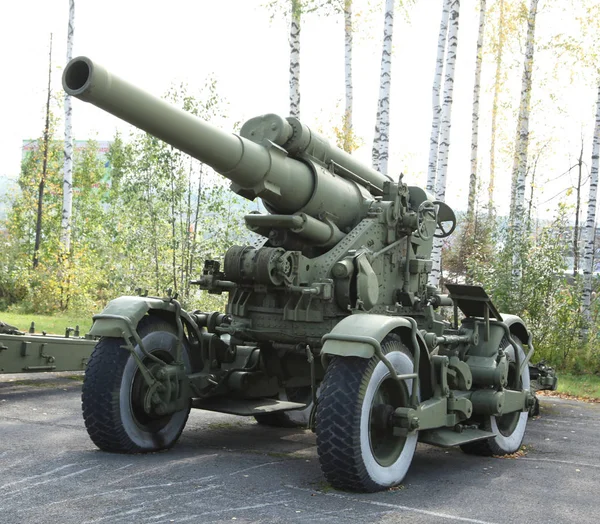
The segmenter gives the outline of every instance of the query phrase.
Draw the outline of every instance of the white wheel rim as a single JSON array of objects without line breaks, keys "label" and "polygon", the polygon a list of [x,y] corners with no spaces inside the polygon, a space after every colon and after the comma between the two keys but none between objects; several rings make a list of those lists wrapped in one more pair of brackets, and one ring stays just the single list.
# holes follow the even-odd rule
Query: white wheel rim
[{"label": "white wheel rim", "polygon": [[[507,452],[516,452],[519,448],[524,437],[528,419],[528,412],[523,412],[519,414],[519,419],[514,429],[510,435],[504,435],[499,428],[497,421],[497,417],[491,416],[490,425],[492,432],[496,435],[494,439],[497,445]],[[522,387],[525,391],[530,389],[530,381],[529,368],[526,366],[521,376]],[[522,363],[526,357],[524,351],[519,345],[519,361]],[[511,346],[507,350],[507,354],[514,350]]]},{"label": "white wheel rim", "polygon": [[[179,428],[187,417],[187,409],[174,413],[168,423],[161,429],[155,433],[151,433],[139,425],[132,413],[132,392],[134,376],[138,370],[137,364],[131,355],[125,366],[121,382],[121,389],[119,399],[119,404],[121,421],[128,436],[136,445],[143,449],[154,449],[158,446],[161,447],[171,439],[175,428]],[[153,352],[152,343],[145,340],[145,344],[149,352]],[[142,359],[144,356],[139,347],[135,347],[136,352]],[[186,367],[189,365],[185,356],[186,363]],[[151,339],[153,334],[147,338]]]},{"label": "white wheel rim", "polygon": [[[382,486],[391,486],[401,482],[407,472],[412,461],[418,438],[417,432],[408,435],[403,448],[397,459],[389,466],[383,466],[378,463],[373,454],[370,441],[370,418],[373,399],[381,384],[390,374],[388,368],[380,360],[374,369],[368,384],[361,408],[360,433],[360,442],[362,459],[369,476],[373,481]],[[401,352],[392,352],[385,355],[399,375],[413,372],[413,363],[407,355]],[[410,392],[412,385],[412,380],[407,380],[406,385]]]}]

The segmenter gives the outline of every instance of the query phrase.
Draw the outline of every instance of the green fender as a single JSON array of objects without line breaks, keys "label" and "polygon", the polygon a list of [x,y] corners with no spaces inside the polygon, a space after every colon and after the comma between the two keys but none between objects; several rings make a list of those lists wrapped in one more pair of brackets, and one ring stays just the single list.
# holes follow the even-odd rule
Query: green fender
[{"label": "green fender", "polygon": [[[480,322],[480,336],[477,344],[469,346],[468,351],[468,355],[475,357],[481,357],[488,358],[495,357],[501,342],[506,334],[503,324],[508,327],[511,336],[516,336],[524,345],[528,345],[530,341],[529,339],[530,335],[523,321],[515,315],[501,314],[502,318],[502,322],[495,322],[491,323],[489,340],[485,342],[483,334],[483,328]],[[474,322],[478,319],[470,318],[463,319],[463,325],[469,329],[473,329]]]},{"label": "green fender", "polygon": [[329,357],[333,356],[371,358],[375,353],[373,342],[380,343],[389,333],[394,332],[398,334],[409,349],[413,354],[420,353],[419,364],[419,374],[421,386],[421,398],[429,398],[432,393],[432,371],[429,353],[418,329],[415,331],[417,348],[412,338],[413,320],[406,317],[381,315],[361,313],[348,316],[342,320],[327,334],[323,338],[324,343],[321,352],[322,363],[325,368]]},{"label": "green fender", "polygon": [[131,329],[135,330],[141,319],[151,310],[164,310],[175,314],[176,308],[175,304],[158,298],[151,297],[129,296],[122,296],[109,302],[105,309],[99,314],[93,316],[93,325],[89,333],[94,336],[117,337],[123,337],[124,333],[131,334]]},{"label": "green fender", "polygon": [[524,322],[519,316],[501,313],[502,318],[505,324],[507,324],[512,335],[516,336],[520,339],[523,344],[528,344],[529,342],[530,333],[526,326]]},{"label": "green fender", "polygon": [[[333,328],[331,332],[323,337],[324,343],[320,355],[355,356],[365,358],[370,358],[376,353],[372,344],[361,340],[366,337],[374,339],[380,344],[386,335],[398,328],[406,328],[411,329],[411,323],[407,318],[370,314],[355,314],[344,318]],[[356,340],[348,340],[354,338]]]}]

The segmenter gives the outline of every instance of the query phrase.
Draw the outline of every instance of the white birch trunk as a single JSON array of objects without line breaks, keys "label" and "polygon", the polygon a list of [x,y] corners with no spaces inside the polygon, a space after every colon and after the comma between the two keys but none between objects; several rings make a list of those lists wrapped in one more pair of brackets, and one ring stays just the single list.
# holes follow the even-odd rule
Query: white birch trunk
[{"label": "white birch trunk", "polygon": [[291,13],[290,36],[289,42],[290,46],[290,78],[289,82],[290,90],[290,115],[300,119],[300,39],[301,17],[301,0],[291,0]]},{"label": "white birch trunk", "polygon": [[476,58],[476,64],[473,94],[472,125],[471,160],[471,171],[469,185],[467,217],[468,223],[471,224],[474,215],[475,201],[477,186],[478,148],[479,112],[480,88],[480,84],[482,65],[482,51],[485,27],[486,7],[486,0],[480,0],[480,14]]},{"label": "white birch trunk", "polygon": [[[587,216],[585,227],[584,240],[583,279],[582,310],[585,319],[588,324],[591,320],[590,306],[591,304],[592,280],[593,274],[594,246],[596,223],[597,192],[600,161],[600,83],[599,81],[598,92],[597,107],[593,140],[592,155],[590,175],[590,185]],[[588,332],[584,327],[584,335]]]},{"label": "white birch trunk", "polygon": [[525,201],[525,181],[526,177],[529,135],[529,118],[532,83],[532,70],[534,54],[535,24],[538,2],[540,0],[531,0],[528,18],[528,25],[524,66],[522,81],[521,95],[513,171],[514,197],[514,207],[514,211],[512,219],[513,227],[513,241],[514,248],[512,273],[515,285],[521,277],[521,252],[518,246],[524,233]]},{"label": "white birch trunk", "polygon": [[[72,113],[71,96],[65,94],[64,106],[65,114],[64,160],[63,187],[63,204],[61,224],[61,241],[63,252],[67,255],[70,251],[71,239],[71,226],[73,190],[72,186],[73,166]],[[73,52],[74,24],[74,17],[75,7],[74,0],[69,0],[69,15],[67,45],[67,62],[71,60]]]},{"label": "white birch trunk", "polygon": [[[454,77],[457,51],[459,20],[460,0],[452,0],[450,8],[448,39],[448,52],[446,58],[446,71],[444,83],[444,100],[442,110],[440,136],[435,193],[436,200],[445,201],[446,180],[450,142],[451,118],[451,112],[453,99]],[[443,239],[434,237],[432,256],[433,266],[430,278],[431,285],[437,286],[439,282],[441,265],[441,254]]]},{"label": "white birch trunk", "polygon": [[432,92],[432,127],[430,141],[430,149],[426,189],[431,193],[435,192],[435,187],[437,167],[437,162],[439,142],[440,124],[441,109],[440,98],[441,85],[448,30],[448,20],[451,0],[442,0],[442,14],[439,33],[435,72],[434,76]]},{"label": "white birch trunk", "polygon": [[344,42],[345,56],[345,104],[343,149],[348,152],[352,152],[354,144],[353,135],[353,124],[352,120],[353,114],[353,90],[352,67],[352,53],[353,37],[352,14],[352,0],[344,0],[344,16],[345,38]]},{"label": "white birch trunk", "polygon": [[382,51],[379,97],[372,154],[373,163],[373,167],[382,173],[387,175],[387,170],[389,151],[390,100],[391,76],[391,62],[393,33],[394,11],[394,0],[386,0],[384,15],[384,33]]},{"label": "white birch trunk", "polygon": [[493,99],[492,108],[491,136],[490,151],[490,170],[488,190],[488,216],[492,216],[494,211],[495,163],[496,142],[497,130],[497,120],[500,90],[502,86],[502,61],[505,38],[505,23],[504,14],[505,5],[504,0],[499,0],[499,6],[500,12],[498,26],[498,39],[496,55],[496,67]]}]

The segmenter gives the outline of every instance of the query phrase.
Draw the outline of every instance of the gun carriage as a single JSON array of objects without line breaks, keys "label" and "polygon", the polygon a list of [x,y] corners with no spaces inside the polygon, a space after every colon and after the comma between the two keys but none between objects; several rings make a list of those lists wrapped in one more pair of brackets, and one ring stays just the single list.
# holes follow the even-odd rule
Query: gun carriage
[{"label": "gun carriage", "polygon": [[[408,470],[418,441],[441,446],[460,446],[465,452],[484,455],[513,453],[520,448],[527,422],[527,410],[533,405],[528,364],[533,351],[530,334],[520,318],[499,313],[482,287],[448,284],[449,296],[428,285],[433,237],[450,235],[457,223],[452,209],[419,187],[407,185],[401,175],[397,182],[362,164],[296,119],[267,114],[245,122],[239,135],[227,133],[131,85],[84,56],[70,61],[63,74],[64,91],[115,115],[209,165],[232,182],[230,190],[249,199],[262,198],[268,213],[245,216],[247,228],[261,236],[259,243],[229,248],[222,262],[207,260],[196,284],[212,293],[229,293],[226,312],[183,311],[176,298],[119,297],[95,317],[91,335],[101,336],[86,370],[82,399],[85,423],[91,439],[100,449],[116,452],[148,452],[172,447],[182,432],[191,407],[256,417],[261,424],[286,425],[305,422],[316,431],[319,460],[326,479],[336,488],[373,492],[400,483]],[[453,322],[443,321],[438,308],[453,307]]]}]

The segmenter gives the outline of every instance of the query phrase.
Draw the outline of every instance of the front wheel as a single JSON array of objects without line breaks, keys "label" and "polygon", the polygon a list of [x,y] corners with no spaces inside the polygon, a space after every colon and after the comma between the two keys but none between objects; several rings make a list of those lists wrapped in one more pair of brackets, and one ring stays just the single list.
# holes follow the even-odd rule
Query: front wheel
[{"label": "front wheel", "polygon": [[[392,408],[409,406],[412,379],[400,383],[391,376],[387,367],[378,358],[365,359],[357,357],[333,357],[327,369],[321,388],[321,395],[317,407],[317,449],[322,470],[328,482],[335,488],[357,491],[377,491],[399,484],[405,476],[411,463],[417,443],[418,435],[416,431],[403,435],[395,435],[387,416]],[[414,373],[414,367],[412,355],[396,334],[389,334],[382,343],[382,350],[398,374]]]},{"label": "front wheel", "polygon": [[[483,430],[492,432],[495,436],[489,439],[474,442],[460,446],[465,453],[477,455],[490,456],[496,455],[500,456],[515,453],[520,449],[524,436],[529,414],[528,411],[522,412],[518,411],[499,416],[483,416],[480,426]],[[514,348],[505,336],[499,347],[504,350],[509,362],[508,383],[510,388],[529,390],[530,386],[529,366],[525,365],[520,377],[517,367]],[[519,363],[523,362],[526,357],[520,340],[513,334],[519,353]]]},{"label": "front wheel", "polygon": [[[94,444],[104,451],[126,453],[137,453],[158,451],[172,447],[178,439],[186,423],[190,410],[189,402],[185,409],[165,415],[144,411],[144,399],[147,392],[147,386],[136,362],[131,354],[124,346],[126,342],[121,338],[103,337],[96,346],[86,369],[82,392],[82,410],[87,431]],[[146,315],[139,323],[138,332],[147,352],[170,364],[174,360],[177,337],[176,330],[172,324],[161,319]],[[189,368],[187,353],[184,345],[183,351],[185,364]],[[144,357],[138,345],[135,349],[140,358]],[[149,366],[152,362],[146,358],[143,363]]]}]

